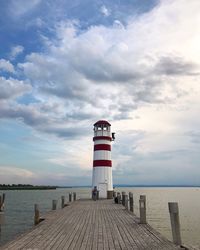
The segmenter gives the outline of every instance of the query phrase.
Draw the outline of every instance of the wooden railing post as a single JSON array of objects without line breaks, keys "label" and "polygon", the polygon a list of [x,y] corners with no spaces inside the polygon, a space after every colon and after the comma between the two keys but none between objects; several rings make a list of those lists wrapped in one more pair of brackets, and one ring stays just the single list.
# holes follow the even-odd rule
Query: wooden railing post
[{"label": "wooden railing post", "polygon": [[125,198],[126,192],[122,192],[122,205],[125,206]]},{"label": "wooden railing post", "polygon": [[1,231],[1,224],[2,226],[5,222],[5,213],[1,211],[0,212],[0,233]]},{"label": "wooden railing post", "polygon": [[140,195],[139,205],[140,211],[140,222],[141,224],[145,224],[147,223],[146,218],[146,196],[144,195]]},{"label": "wooden railing post", "polygon": [[134,213],[134,207],[133,194],[132,192],[129,192],[129,199],[130,211]]},{"label": "wooden railing post", "polygon": [[0,195],[0,213],[3,209],[2,208],[2,197]]},{"label": "wooden railing post", "polygon": [[73,200],[76,201],[76,192],[74,192],[73,195]]},{"label": "wooden railing post", "polygon": [[128,210],[128,195],[125,195],[125,209]]},{"label": "wooden railing post", "polygon": [[38,204],[35,204],[34,207],[34,214],[35,212],[34,219],[34,223],[35,225],[39,224],[40,220],[40,217],[39,208]]},{"label": "wooden railing post", "polygon": [[61,208],[64,208],[65,204],[65,196],[61,196]]},{"label": "wooden railing post", "polygon": [[181,241],[180,224],[179,218],[179,214],[178,203],[176,202],[169,202],[168,205],[170,216],[172,232],[173,241],[176,245],[180,245],[182,244]]},{"label": "wooden railing post", "polygon": [[5,194],[4,192],[2,196],[0,196],[0,211],[3,211],[4,209],[5,198]]},{"label": "wooden railing post", "polygon": [[72,200],[72,193],[70,191],[69,196],[69,202],[73,201]]},{"label": "wooden railing post", "polygon": [[1,231],[1,225],[4,224],[5,219],[4,210],[5,195],[5,193],[3,193],[3,196],[0,196],[0,233]]},{"label": "wooden railing post", "polygon": [[56,210],[57,204],[57,200],[52,200],[52,210]]},{"label": "wooden railing post", "polygon": [[121,195],[118,191],[117,196],[117,203],[120,204],[121,202]]},{"label": "wooden railing post", "polygon": [[3,193],[3,205],[5,201],[5,193]]}]

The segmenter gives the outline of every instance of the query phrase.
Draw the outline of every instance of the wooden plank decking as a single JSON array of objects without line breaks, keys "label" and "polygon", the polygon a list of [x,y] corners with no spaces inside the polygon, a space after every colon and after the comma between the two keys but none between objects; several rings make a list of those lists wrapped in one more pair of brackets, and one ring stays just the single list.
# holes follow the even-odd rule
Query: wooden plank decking
[{"label": "wooden plank decking", "polygon": [[138,224],[137,218],[130,212],[126,211],[122,205],[114,204],[112,200],[100,200],[96,201],[88,200],[81,200],[72,203],[68,206],[61,210],[53,211],[47,214],[45,220],[26,233],[2,247],[1,249],[11,249],[16,250],[20,249],[43,250],[54,249],[52,250],[71,249],[83,250],[86,249],[106,250],[123,249],[136,249],[161,250],[169,249],[174,250],[179,248],[159,234],[148,225],[144,225]]}]

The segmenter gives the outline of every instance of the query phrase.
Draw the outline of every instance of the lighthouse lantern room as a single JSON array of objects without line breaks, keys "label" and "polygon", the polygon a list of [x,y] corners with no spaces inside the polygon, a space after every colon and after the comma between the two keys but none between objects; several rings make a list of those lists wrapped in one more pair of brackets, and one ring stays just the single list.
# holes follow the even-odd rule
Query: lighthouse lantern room
[{"label": "lighthouse lantern room", "polygon": [[114,133],[111,134],[111,125],[108,121],[102,120],[98,120],[94,125],[94,135],[93,139],[94,143],[93,166],[93,172],[92,187],[93,189],[97,189],[99,192],[99,198],[105,198],[112,199],[113,195],[113,191],[112,170],[111,149],[111,140],[112,142],[115,138],[114,137]]}]

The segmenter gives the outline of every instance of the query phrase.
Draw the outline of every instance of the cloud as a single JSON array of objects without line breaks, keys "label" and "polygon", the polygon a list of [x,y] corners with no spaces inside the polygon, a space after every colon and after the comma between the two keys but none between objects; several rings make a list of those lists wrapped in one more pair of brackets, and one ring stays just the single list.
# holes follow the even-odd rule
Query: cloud
[{"label": "cloud", "polygon": [[33,183],[33,182],[36,177],[36,176],[32,171],[20,168],[19,168],[12,166],[0,166],[0,182],[4,184],[12,184],[10,183],[16,184],[23,183],[21,184],[26,184]]},{"label": "cloud", "polygon": [[195,64],[196,63],[188,62],[184,61],[184,59],[179,57],[174,57],[164,56],[160,58],[159,61],[155,67],[155,72],[159,74],[170,75],[174,76],[189,75],[199,75],[200,72],[195,70],[199,70],[199,65]]},{"label": "cloud", "polygon": [[[158,131],[153,133],[151,132],[136,130],[129,130],[125,132],[123,131],[116,133],[116,142],[114,142],[112,151],[114,166],[114,182],[124,184],[124,183],[153,185],[156,183],[161,185],[166,184],[170,185],[179,184],[187,184],[189,185],[194,184],[199,185],[198,177],[200,173],[198,166],[199,159],[198,152],[199,148],[195,142],[191,142],[196,145],[192,145],[187,137],[181,132],[177,133],[169,132],[161,133]],[[192,154],[192,160],[190,157]],[[194,172],[196,173],[194,177]]]},{"label": "cloud", "polygon": [[15,72],[14,66],[8,61],[4,59],[0,59],[0,71],[3,71],[13,73]]},{"label": "cloud", "polygon": [[1,88],[0,95],[0,100],[4,100],[18,97],[26,93],[30,92],[32,88],[31,87],[30,85],[25,83],[26,82],[21,81],[11,78],[7,79],[3,77],[0,77],[0,90]]},{"label": "cloud", "polygon": [[24,49],[24,47],[20,45],[18,45],[11,48],[10,56],[11,60],[14,60],[19,54],[23,53]]},{"label": "cloud", "polygon": [[192,143],[196,144],[195,147],[199,145],[200,143],[200,131],[188,131],[190,132],[186,132],[185,135],[189,137]]},{"label": "cloud", "polygon": [[[74,132],[70,128],[72,122],[82,121],[83,127],[89,120],[105,117],[110,120],[129,119],[136,110],[146,105],[175,104],[186,95],[190,95],[190,87],[186,88],[182,81],[189,81],[190,85],[195,83],[194,77],[198,77],[199,67],[199,60],[195,57],[190,58],[190,54],[186,53],[184,44],[190,43],[194,39],[192,35],[184,39],[181,46],[177,42],[176,38],[185,37],[185,20],[189,18],[190,12],[184,11],[187,5],[189,10],[194,10],[193,19],[197,18],[198,14],[195,10],[196,3],[180,2],[175,5],[171,2],[164,1],[149,12],[134,18],[128,18],[126,25],[122,25],[120,21],[114,22],[113,26],[94,25],[85,30],[81,29],[78,21],[62,21],[55,26],[54,37],[46,38],[44,42],[45,52],[28,54],[23,62],[17,64],[20,74],[29,80],[35,93],[40,101],[40,105],[30,105],[26,107],[17,105],[15,111],[7,112],[12,117],[21,116],[25,123],[48,133],[64,137],[73,136]],[[178,20],[172,25],[169,16],[173,16],[178,9]],[[56,126],[56,120],[60,121],[65,126]],[[46,129],[41,125],[46,122]],[[53,103],[57,103],[54,111]],[[65,130],[66,123],[70,124]],[[169,36],[171,31],[174,36]],[[165,28],[161,28],[162,23]],[[188,48],[192,52],[193,48]]]},{"label": "cloud", "polygon": [[100,9],[100,11],[103,15],[107,17],[108,16],[111,14],[109,10],[107,9],[105,5],[102,5]]},{"label": "cloud", "polygon": [[12,0],[10,1],[9,10],[13,17],[19,17],[23,15],[27,14],[27,12],[29,12],[33,10],[40,4],[41,0],[34,0],[30,1],[22,0],[18,0],[17,2],[14,0]]},{"label": "cloud", "polygon": [[[12,166],[0,166],[0,183],[5,184],[24,184],[45,185],[78,185],[82,184],[83,185],[87,185],[91,178],[91,174],[87,171],[82,171],[80,175],[74,174],[75,173],[67,174],[65,172],[51,173],[47,173],[43,172],[43,171],[39,173],[18,167]],[[82,181],[83,177],[84,175],[84,181],[83,179]]]},{"label": "cloud", "polygon": [[[65,118],[66,114],[62,111],[62,116],[56,113],[56,109],[50,112],[47,112],[48,109],[45,104],[39,103],[32,105],[17,104],[12,102],[10,103],[2,100],[0,107],[0,118],[9,119],[15,119],[37,130],[37,131],[51,135],[55,135],[60,138],[64,138],[67,140],[72,140],[79,139],[83,137],[88,135],[89,132],[86,125],[85,121],[81,121],[78,123],[73,121],[78,119],[75,116],[73,119],[69,118]],[[57,111],[60,109],[58,107]]]}]

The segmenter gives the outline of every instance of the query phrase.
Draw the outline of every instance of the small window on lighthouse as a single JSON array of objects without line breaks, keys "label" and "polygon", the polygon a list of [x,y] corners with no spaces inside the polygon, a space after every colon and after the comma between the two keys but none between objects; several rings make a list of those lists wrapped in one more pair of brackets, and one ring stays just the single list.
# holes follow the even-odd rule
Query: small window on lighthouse
[{"label": "small window on lighthouse", "polygon": [[106,131],[107,129],[107,127],[102,128]]}]

